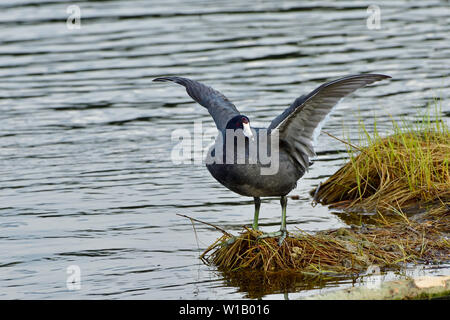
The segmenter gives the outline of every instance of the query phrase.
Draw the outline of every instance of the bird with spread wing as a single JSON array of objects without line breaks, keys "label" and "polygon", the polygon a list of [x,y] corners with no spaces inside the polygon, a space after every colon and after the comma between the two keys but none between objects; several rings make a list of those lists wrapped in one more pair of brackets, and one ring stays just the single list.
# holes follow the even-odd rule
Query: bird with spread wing
[{"label": "bird with spread wing", "polygon": [[[298,180],[304,175],[310,164],[310,158],[315,156],[313,145],[314,137],[319,133],[324,121],[335,105],[344,97],[358,89],[374,82],[389,78],[389,76],[378,74],[362,74],[347,76],[325,83],[306,95],[299,97],[281,114],[274,119],[267,128],[252,128],[248,117],[240,113],[236,107],[224,95],[210,87],[190,79],[176,76],[160,77],[153,80],[159,82],[170,81],[184,86],[189,96],[198,103],[207,109],[214,120],[220,135],[208,153],[207,168],[213,177],[227,188],[241,195],[253,197],[255,207],[252,229],[258,230],[258,221],[261,202],[260,197],[268,197],[279,196],[282,209],[281,227],[279,232],[263,235],[267,236],[278,236],[280,246],[287,235],[286,220],[287,194],[296,187]],[[249,162],[251,156],[250,151],[252,145],[259,156],[261,150],[270,154],[272,160],[276,150],[277,170],[270,174],[263,174],[261,169],[268,166],[259,159]],[[270,138],[276,137],[278,149],[274,150],[271,144],[261,143],[263,135]],[[245,161],[236,161],[240,154]],[[232,152],[231,161],[225,156]],[[244,143],[236,143],[239,138],[243,139]],[[226,138],[232,135],[232,139]]]}]

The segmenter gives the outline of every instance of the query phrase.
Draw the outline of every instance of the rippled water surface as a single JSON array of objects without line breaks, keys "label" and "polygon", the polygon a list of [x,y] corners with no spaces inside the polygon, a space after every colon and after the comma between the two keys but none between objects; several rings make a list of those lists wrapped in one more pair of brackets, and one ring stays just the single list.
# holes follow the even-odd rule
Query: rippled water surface
[{"label": "rippled water surface", "polygon": [[[175,129],[186,129],[193,133],[194,121],[201,121],[204,130],[214,131],[214,124],[206,110],[194,103],[180,86],[152,83],[153,78],[163,75],[183,75],[206,83],[225,93],[255,125],[266,125],[296,98],[328,80],[351,73],[376,72],[390,75],[394,78],[358,91],[341,103],[323,129],[342,137],[344,129],[356,139],[359,117],[370,123],[376,114],[380,130],[388,133],[390,114],[395,118],[413,116],[435,98],[440,98],[447,122],[450,117],[450,10],[448,1],[378,1],[381,11],[381,29],[367,29],[367,1],[343,1],[255,1],[250,5],[243,1],[77,1],[81,14],[81,29],[66,28],[68,1],[6,0],[0,5],[0,298],[74,298],[233,299],[252,296],[245,287],[228,280],[213,267],[204,265],[197,256],[221,234],[203,225],[196,225],[196,235],[190,221],[177,215],[184,214],[235,232],[251,222],[253,211],[252,200],[233,193],[217,183],[200,163],[173,164],[169,157],[175,143],[170,136]],[[299,200],[290,200],[288,206],[288,230],[299,228],[308,232],[344,226],[343,222],[326,207],[312,207],[308,192],[343,164],[345,146],[322,133],[317,146],[318,159],[290,195],[299,195]],[[279,199],[264,199],[259,219],[265,231],[277,230],[280,217]],[[312,285],[300,284],[289,294],[291,298],[353,284],[350,279]],[[66,286],[67,268],[75,264],[81,269],[81,290],[69,291]],[[265,298],[283,299],[283,292],[265,292]],[[434,272],[448,273],[448,267]]]}]

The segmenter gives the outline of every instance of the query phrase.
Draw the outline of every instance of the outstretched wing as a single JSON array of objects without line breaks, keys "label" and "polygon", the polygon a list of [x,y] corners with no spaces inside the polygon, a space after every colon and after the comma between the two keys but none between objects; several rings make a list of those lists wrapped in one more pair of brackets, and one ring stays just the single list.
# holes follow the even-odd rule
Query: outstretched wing
[{"label": "outstretched wing", "polygon": [[191,79],[173,76],[167,77],[160,77],[153,80],[159,82],[171,81],[184,86],[190,97],[198,103],[206,108],[215,121],[216,125],[219,130],[224,130],[228,121],[235,116],[240,114],[236,108],[224,95],[210,87]]},{"label": "outstretched wing", "polygon": [[287,148],[291,154],[304,168],[308,168],[309,158],[315,156],[313,145],[314,135],[319,133],[324,121],[333,108],[342,98],[358,89],[376,81],[391,77],[385,75],[377,74],[363,74],[361,75],[350,75],[324,84],[317,88],[307,95],[302,96],[298,98],[280,115],[273,120],[268,128],[272,131],[278,129],[279,138],[285,143]]}]

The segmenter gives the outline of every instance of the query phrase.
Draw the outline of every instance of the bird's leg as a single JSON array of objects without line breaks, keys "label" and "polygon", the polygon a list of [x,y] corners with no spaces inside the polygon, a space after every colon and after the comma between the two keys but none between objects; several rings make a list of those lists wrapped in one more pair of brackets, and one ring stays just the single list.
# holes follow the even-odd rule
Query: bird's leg
[{"label": "bird's leg", "polygon": [[259,231],[258,222],[259,216],[259,212],[261,204],[261,202],[260,197],[254,197],[254,199],[255,209],[253,222],[252,229],[257,231],[258,229]]},{"label": "bird's leg", "polygon": [[284,240],[287,236],[286,221],[286,214],[287,200],[287,196],[283,196],[280,198],[281,208],[282,206],[281,226],[280,230],[276,232],[266,233],[265,233],[257,238],[260,239],[270,237],[279,237],[279,245],[281,246]]},{"label": "bird's leg", "polygon": [[[254,197],[254,201],[255,207],[254,217],[252,227],[252,229],[256,231],[259,230],[258,224],[259,214],[261,204],[261,200],[260,197]],[[232,236],[226,241],[226,245],[230,245],[234,243],[238,237],[234,236]]]},{"label": "bird's leg", "polygon": [[281,234],[279,241],[279,245],[281,246],[282,242],[283,242],[287,235],[286,222],[286,218],[287,200],[287,196],[282,196],[280,199],[280,201],[282,209],[282,216],[280,232]]}]

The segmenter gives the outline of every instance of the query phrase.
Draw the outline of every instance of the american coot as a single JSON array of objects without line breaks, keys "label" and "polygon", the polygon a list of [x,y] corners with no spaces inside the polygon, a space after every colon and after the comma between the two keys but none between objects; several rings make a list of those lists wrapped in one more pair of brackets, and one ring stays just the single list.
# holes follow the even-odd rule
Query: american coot
[{"label": "american coot", "polygon": [[[219,131],[219,135],[214,144],[209,151],[206,163],[207,168],[213,177],[229,189],[241,195],[253,197],[255,206],[253,225],[253,229],[258,230],[258,219],[261,202],[260,197],[277,196],[281,197],[282,216],[280,231],[264,236],[279,236],[280,246],[286,236],[286,216],[287,194],[296,187],[297,180],[301,178],[310,165],[309,158],[315,156],[313,148],[313,141],[325,119],[332,109],[343,97],[368,84],[391,77],[385,75],[377,74],[363,74],[359,75],[351,75],[323,84],[308,94],[298,98],[280,115],[275,118],[267,128],[251,128],[249,118],[241,114],[234,105],[224,95],[208,86],[187,78],[173,76],[156,78],[152,81],[171,81],[184,86],[189,96],[201,105],[205,107],[213,118]],[[271,155],[271,160],[277,159],[275,169],[264,174],[262,169],[267,167],[267,162],[263,163],[259,157],[254,162],[250,161],[250,146],[257,146],[252,150],[265,151]],[[263,139],[259,139],[264,135],[272,139],[271,143],[262,144]],[[227,140],[230,132],[234,135],[233,140]],[[230,149],[232,153],[232,161],[227,157]],[[240,155],[244,157],[244,162],[237,161]],[[237,143],[238,138],[243,138],[244,143]],[[275,150],[272,142],[276,136]]]}]

